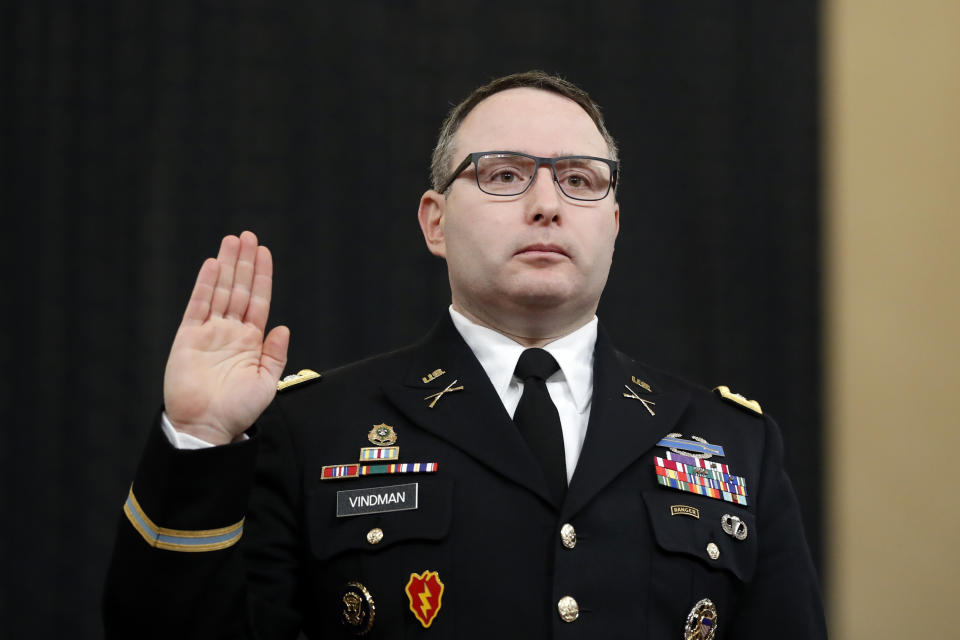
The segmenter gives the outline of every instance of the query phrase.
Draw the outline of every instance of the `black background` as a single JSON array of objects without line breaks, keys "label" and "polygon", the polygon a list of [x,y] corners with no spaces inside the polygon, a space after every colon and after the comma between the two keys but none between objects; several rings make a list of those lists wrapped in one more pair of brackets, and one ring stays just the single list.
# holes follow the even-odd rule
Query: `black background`
[{"label": "black background", "polygon": [[429,154],[445,111],[476,86],[498,75],[535,68],[558,73],[586,88],[601,105],[622,152],[621,235],[599,315],[622,350],[708,387],[724,384],[760,401],[784,428],[788,459],[818,566],[821,558],[820,241],[818,165],[818,7],[816,2],[479,2],[207,2],[168,0],[114,3],[23,1],[0,12],[0,105],[3,229],[3,423],[0,427],[0,615],[3,637],[100,637],[99,600],[106,563],[128,484],[160,397],[164,360],[198,267],[224,234],[253,228],[274,253],[276,267],[273,318],[293,329],[289,369],[323,369],[410,342],[427,331],[450,301],[444,265],[425,251],[415,217],[419,195],[428,185]]}]

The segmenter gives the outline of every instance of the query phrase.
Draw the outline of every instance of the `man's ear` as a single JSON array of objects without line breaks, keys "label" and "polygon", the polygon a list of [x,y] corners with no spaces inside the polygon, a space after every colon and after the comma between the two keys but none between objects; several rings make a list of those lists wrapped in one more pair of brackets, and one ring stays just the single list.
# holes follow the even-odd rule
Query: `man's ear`
[{"label": "man's ear", "polygon": [[427,191],[422,195],[418,211],[418,219],[428,250],[434,255],[445,258],[446,254],[444,228],[446,200],[445,196],[431,189]]}]

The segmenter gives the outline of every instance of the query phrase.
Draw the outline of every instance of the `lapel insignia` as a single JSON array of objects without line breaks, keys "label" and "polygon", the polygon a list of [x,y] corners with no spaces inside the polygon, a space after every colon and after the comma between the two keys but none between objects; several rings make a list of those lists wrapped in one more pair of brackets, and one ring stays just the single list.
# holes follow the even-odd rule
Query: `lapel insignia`
[{"label": "lapel insignia", "polygon": [[277,391],[281,391],[307,381],[317,379],[322,377],[321,374],[309,369],[301,369],[298,373],[288,375],[281,379],[277,384]]},{"label": "lapel insignia", "polygon": [[393,445],[397,440],[397,435],[393,426],[383,423],[372,426],[368,434],[368,440],[373,444],[379,447]]},{"label": "lapel insignia", "polygon": [[424,628],[429,628],[434,620],[442,605],[441,600],[445,587],[439,576],[437,571],[425,571],[419,574],[411,573],[405,590],[409,600],[409,608]]},{"label": "lapel insignia", "polygon": [[634,376],[631,376],[631,381],[636,385],[642,388],[647,392],[652,392],[651,386],[646,382],[641,380]]},{"label": "lapel insignia", "polygon": [[728,402],[744,408],[758,415],[762,415],[761,405],[755,400],[749,400],[740,394],[732,392],[727,386],[722,385],[717,387],[713,390],[722,398]]},{"label": "lapel insignia", "polygon": [[681,434],[677,433],[670,433],[658,442],[659,446],[669,447],[672,452],[697,458],[703,458],[707,459],[715,455],[722,457],[724,456],[723,446],[711,444],[705,439],[692,434],[691,439],[683,439]]},{"label": "lapel insignia", "polygon": [[641,402],[651,416],[655,416],[655,413],[652,408],[656,403],[641,397],[628,385],[623,385],[627,389],[627,393],[623,393],[623,397],[637,400]]},{"label": "lapel insignia", "polygon": [[696,603],[689,614],[686,621],[685,628],[685,640],[713,640],[716,632],[718,615],[716,607],[711,600],[705,598]]},{"label": "lapel insignia", "polygon": [[355,635],[364,635],[371,630],[375,616],[375,607],[372,595],[365,586],[357,582],[351,582],[346,584],[340,592],[342,607],[341,623]]},{"label": "lapel insignia", "polygon": [[360,462],[375,460],[399,460],[399,447],[395,446],[384,446],[382,447],[363,447],[360,451]]},{"label": "lapel insignia", "polygon": [[422,383],[426,384],[443,375],[446,373],[443,369],[439,368],[432,372],[422,377]]},{"label": "lapel insignia", "polygon": [[445,394],[465,389],[462,385],[455,387],[454,386],[459,380],[454,380],[444,389],[436,393],[426,396],[424,400],[432,400],[428,406],[430,409],[434,408],[437,403]]}]

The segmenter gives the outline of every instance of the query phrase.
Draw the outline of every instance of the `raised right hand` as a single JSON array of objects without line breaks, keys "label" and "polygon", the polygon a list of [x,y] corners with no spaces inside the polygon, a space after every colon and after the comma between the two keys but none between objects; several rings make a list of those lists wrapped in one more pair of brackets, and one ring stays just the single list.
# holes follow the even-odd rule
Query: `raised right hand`
[{"label": "raised right hand", "polygon": [[230,443],[252,425],[272,400],[286,361],[290,331],[284,326],[275,327],[264,337],[272,290],[272,259],[268,248],[259,245],[256,237],[251,231],[244,231],[241,236],[224,236],[217,259],[209,258],[202,265],[168,359],[164,380],[165,411],[174,428],[216,445]]}]

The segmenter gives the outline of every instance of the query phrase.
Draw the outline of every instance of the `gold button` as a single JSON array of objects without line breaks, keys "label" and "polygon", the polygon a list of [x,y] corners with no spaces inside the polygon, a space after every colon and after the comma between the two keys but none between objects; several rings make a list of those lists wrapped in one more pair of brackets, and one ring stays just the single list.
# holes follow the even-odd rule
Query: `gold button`
[{"label": "gold button", "polygon": [[382,529],[378,528],[372,528],[367,534],[366,538],[369,544],[374,545],[380,543],[383,538],[383,533]]},{"label": "gold button", "polygon": [[579,617],[579,607],[577,601],[573,598],[569,596],[565,596],[560,599],[557,606],[561,619],[566,622],[573,622]]},{"label": "gold button", "polygon": [[577,545],[577,535],[574,527],[571,524],[567,523],[562,526],[560,533],[562,543],[565,548],[572,549]]},{"label": "gold button", "polygon": [[720,556],[720,551],[718,547],[714,542],[710,542],[706,548],[707,553],[711,560],[717,560]]}]

